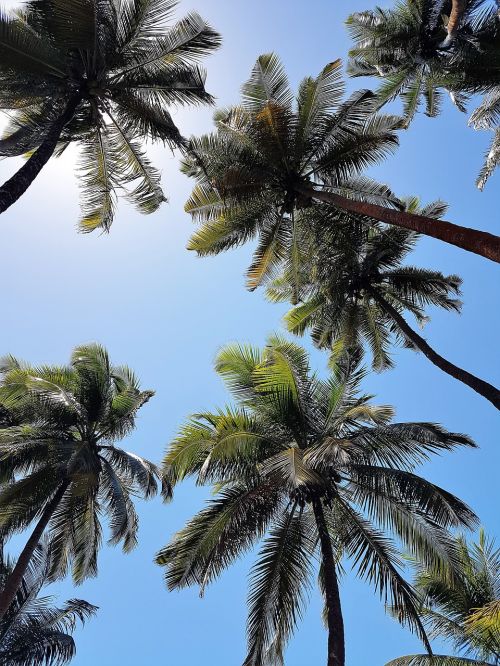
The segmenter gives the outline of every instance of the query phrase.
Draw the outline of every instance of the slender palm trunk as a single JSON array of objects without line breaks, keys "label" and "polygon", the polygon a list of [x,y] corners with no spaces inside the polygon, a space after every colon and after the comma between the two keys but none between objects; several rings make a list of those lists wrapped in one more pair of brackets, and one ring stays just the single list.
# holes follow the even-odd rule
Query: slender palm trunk
[{"label": "slender palm trunk", "polygon": [[15,566],[6,581],[5,586],[0,593],[0,620],[2,619],[16,595],[28,566],[35,550],[40,541],[42,535],[64,494],[69,485],[69,481],[65,481],[59,487],[52,498],[47,504],[40,518],[19,557]]},{"label": "slender palm trunk", "polygon": [[321,500],[315,499],[312,504],[320,541],[324,579],[327,612],[328,634],[328,653],[327,666],[345,666],[345,648],[344,627],[340,597],[335,561],[330,537],[328,532]]},{"label": "slender palm trunk", "polygon": [[500,410],[500,390],[487,382],[462,369],[450,362],[435,351],[417,332],[412,329],[400,313],[384,298],[378,294],[376,290],[369,289],[369,292],[374,299],[399,327],[404,334],[432,363],[451,376],[465,384],[490,401],[496,408]]},{"label": "slender palm trunk", "polygon": [[18,171],[0,187],[0,214],[4,212],[22,196],[32,183],[53,154],[61,134],[65,126],[72,118],[78,105],[81,100],[81,95],[75,95],[68,102],[64,111],[53,123],[40,146]]},{"label": "slender palm trunk", "polygon": [[442,49],[450,46],[455,39],[457,34],[461,18],[467,6],[467,0],[452,0],[452,8],[449,17],[447,27],[448,36],[441,45]]},{"label": "slender palm trunk", "polygon": [[500,237],[489,233],[457,225],[452,223],[393,209],[375,204],[355,200],[330,192],[303,186],[299,189],[299,193],[308,197],[331,204],[344,210],[373,218],[380,221],[407,229],[438,239],[494,261],[500,264]]}]

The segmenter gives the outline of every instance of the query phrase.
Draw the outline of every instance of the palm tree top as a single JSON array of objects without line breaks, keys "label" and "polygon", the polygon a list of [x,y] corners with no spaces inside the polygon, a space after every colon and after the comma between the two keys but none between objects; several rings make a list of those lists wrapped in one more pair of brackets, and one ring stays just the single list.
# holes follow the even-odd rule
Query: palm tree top
[{"label": "palm tree top", "polygon": [[[76,650],[75,642],[71,635],[76,628],[78,620],[83,624],[96,613],[98,608],[81,599],[71,599],[59,608],[52,605],[53,597],[39,597],[41,590],[48,580],[50,565],[50,550],[44,541],[37,548],[35,554],[23,578],[22,585],[7,612],[0,622],[0,661],[5,666],[60,666],[69,662],[75,656]],[[7,560],[3,560],[0,565],[0,581],[4,582],[12,569],[12,564]]]},{"label": "palm tree top", "polygon": [[[391,338],[396,334],[396,340],[405,343],[404,337],[394,329],[394,323],[376,308],[372,294],[376,292],[383,296],[401,313],[406,311],[413,315],[421,327],[429,320],[426,310],[430,305],[458,312],[461,308],[460,294],[461,278],[456,275],[446,276],[437,271],[405,264],[405,259],[418,240],[418,234],[396,227],[384,228],[380,225],[349,227],[340,224],[325,229],[321,221],[309,216],[309,233],[301,235],[299,271],[290,260],[268,283],[266,293],[270,300],[276,302],[290,302],[295,306],[285,316],[285,323],[289,331],[300,335],[310,328],[315,343],[320,347],[334,348],[340,344],[349,349],[360,346],[362,337],[367,340],[372,352],[374,369],[381,370],[393,365],[388,352]],[[440,201],[421,208],[416,198],[405,201],[407,210],[420,211],[428,217],[440,216],[447,207]]]},{"label": "palm tree top", "polygon": [[432,638],[441,639],[450,644],[457,656],[435,656],[433,662],[425,655],[406,656],[392,661],[386,666],[426,666],[434,663],[438,666],[461,666],[467,664],[476,664],[480,666],[495,666],[500,658],[500,549],[496,547],[494,540],[487,537],[482,528],[477,542],[470,542],[463,536],[456,537],[457,555],[457,564],[454,575],[450,576],[421,564],[417,566],[415,585],[421,599],[421,613]]},{"label": "palm tree top", "polygon": [[94,444],[110,444],[122,438],[135,427],[135,419],[140,408],[154,396],[154,390],[141,390],[138,378],[128,366],[112,366],[106,348],[96,343],[79,345],[74,349],[68,366],[53,366],[49,365],[33,366],[11,356],[0,358],[0,402],[16,423],[25,424],[30,422],[59,429],[76,440],[88,441]]},{"label": "palm tree top", "polygon": [[11,357],[4,358],[1,363],[0,402],[11,415],[10,423],[0,429],[0,475],[12,481],[0,489],[0,522],[5,535],[27,528],[36,518],[43,522],[46,510],[51,550],[51,578],[65,575],[69,561],[73,563],[73,577],[77,583],[97,572],[97,555],[102,539],[99,515],[108,515],[110,530],[109,541],[110,545],[121,544],[126,553],[137,544],[138,519],[132,499],[135,495],[146,499],[156,496],[160,487],[164,499],[170,498],[170,490],[157,466],[141,456],[118,447],[117,443],[134,429],[138,412],[154,393],[150,390],[142,390],[135,374],[126,366],[112,366],[106,349],[94,343],[75,347],[68,366],[31,366]]},{"label": "palm tree top", "polygon": [[[276,54],[259,56],[248,82],[243,86],[241,105],[215,112],[215,132],[190,140],[190,150],[182,162],[183,171],[198,181],[185,208],[201,226],[189,241],[188,247],[200,255],[215,254],[258,237],[259,241],[248,275],[250,288],[255,288],[267,273],[271,272],[291,247],[296,247],[300,234],[298,216],[315,207],[310,188],[321,189],[360,201],[376,203],[398,209],[403,205],[389,189],[361,175],[362,171],[386,157],[398,144],[396,130],[400,122],[395,116],[374,114],[374,95],[368,90],[358,91],[345,101],[340,59],[328,64],[317,77],[307,77],[300,83],[296,99],[290,89],[285,71]],[[322,207],[330,210],[328,223],[334,224],[344,219],[374,221],[366,216],[345,213],[337,207]]]},{"label": "palm tree top", "polygon": [[183,163],[184,172],[197,178],[200,184],[186,206],[187,211],[205,217],[197,199],[216,195],[213,189],[236,203],[247,201],[259,196],[263,198],[262,205],[279,202],[282,213],[290,213],[295,207],[309,206],[311,197],[297,193],[297,187],[328,182],[333,186],[381,159],[398,144],[394,130],[399,126],[395,116],[374,116],[373,95],[369,90],[359,91],[343,103],[345,88],[341,71],[341,59],[328,64],[317,77],[307,77],[301,82],[296,98],[290,88],[283,65],[275,53],[260,55],[249,79],[242,87],[242,100],[239,106],[217,111],[214,117],[217,132],[191,141],[191,149]]},{"label": "palm tree top", "polygon": [[[307,352],[299,345],[279,335],[272,335],[264,349],[247,345],[233,344],[221,349],[215,362],[215,368],[238,403],[236,408],[228,407],[217,412],[197,413],[172,444],[163,462],[174,485],[186,475],[197,474],[200,482],[209,481],[216,483],[228,475],[222,461],[230,451],[241,463],[249,449],[255,448],[255,441],[251,438],[245,447],[245,439],[221,440],[221,458],[213,452],[205,459],[215,442],[200,440],[199,449],[186,447],[195,429],[205,422],[208,429],[220,434],[227,428],[228,435],[241,423],[255,425],[258,421],[264,423],[269,430],[254,432],[257,439],[262,438],[268,442],[257,455],[267,458],[272,450],[281,451],[285,445],[294,447],[296,455],[321,459],[324,454],[333,465],[335,460],[366,455],[373,461],[391,465],[402,465],[409,470],[427,460],[429,455],[458,446],[476,446],[467,435],[448,432],[438,425],[426,423],[418,424],[391,424],[395,410],[389,405],[372,405],[372,395],[362,393],[361,385],[367,371],[360,365],[360,354],[344,354],[330,359],[328,378],[323,379],[311,371]],[[398,433],[400,429],[403,437],[408,437],[411,445],[401,450],[399,442],[392,442],[391,432]],[[361,430],[368,439],[360,439],[354,447],[352,439]],[[308,480],[291,479],[296,486]],[[368,436],[372,426],[375,439]],[[276,440],[271,430],[277,426]],[[202,469],[196,466],[202,461],[206,463]]]},{"label": "palm tree top", "polygon": [[18,10],[0,12],[0,109],[7,112],[10,118],[5,138],[0,141],[0,155],[9,157],[35,151],[49,135],[54,124],[71,109],[59,137],[57,151],[59,155],[71,142],[77,142],[80,149],[79,173],[81,178],[83,217],[80,224],[82,231],[108,230],[112,222],[116,196],[122,190],[143,214],[153,212],[165,199],[160,184],[160,174],[147,157],[143,145],[146,140],[160,141],[170,146],[182,147],[185,143],[168,110],[171,105],[212,103],[212,97],[204,90],[205,73],[197,63],[220,45],[220,37],[206,21],[193,11],[172,26],[171,21],[176,0],[28,0]]},{"label": "palm tree top", "polygon": [[352,76],[373,76],[382,82],[376,92],[380,106],[398,97],[402,102],[406,128],[424,102],[425,114],[433,118],[440,113],[444,93],[448,93],[453,103],[460,111],[465,112],[472,94],[484,94],[481,104],[470,116],[469,123],[475,129],[493,129],[494,134],[476,183],[479,189],[483,188],[498,164],[500,152],[500,133],[497,110],[500,91],[498,84],[500,67],[500,51],[498,47],[498,3],[488,0],[405,0],[397,2],[389,9],[378,8],[351,15],[346,24],[355,44],[349,53],[348,73]]},{"label": "palm tree top", "polygon": [[430,423],[392,423],[393,408],[373,405],[360,386],[364,373],[355,357],[344,357],[331,365],[331,375],[323,380],[311,371],[305,349],[281,337],[273,336],[263,350],[245,345],[230,345],[220,351],[215,365],[236,400],[235,406],[195,415],[181,430],[164,457],[164,471],[172,485],[191,475],[200,484],[212,484],[218,494],[158,555],[157,562],[166,567],[166,583],[171,589],[198,584],[202,590],[238,557],[263,537],[264,542],[251,576],[248,631],[249,651],[245,666],[280,663],[281,653],[301,614],[309,584],[310,562],[327,528],[332,544],[322,547],[323,554],[333,549],[328,566],[346,556],[362,579],[370,580],[383,598],[390,598],[426,641],[415,603],[415,593],[402,577],[397,541],[438,567],[454,555],[446,531],[448,527],[475,523],[474,513],[453,495],[416,475],[415,468],[432,454],[474,445],[469,438]]}]

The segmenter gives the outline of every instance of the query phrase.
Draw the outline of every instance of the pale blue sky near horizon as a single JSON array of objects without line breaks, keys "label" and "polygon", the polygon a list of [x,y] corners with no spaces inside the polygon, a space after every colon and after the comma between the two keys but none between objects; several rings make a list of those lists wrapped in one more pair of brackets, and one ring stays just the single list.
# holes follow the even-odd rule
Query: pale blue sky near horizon
[{"label": "pale blue sky near horizon", "polygon": [[[193,184],[177,171],[177,158],[158,146],[150,151],[161,170],[169,203],[149,218],[120,202],[110,235],[81,235],[76,232],[78,192],[71,153],[50,163],[25,196],[0,219],[3,327],[0,331],[0,354],[11,353],[33,362],[66,363],[73,346],[96,339],[108,348],[113,362],[130,364],[142,379],[143,387],[157,390],[154,399],[143,409],[135,432],[123,446],[159,462],[168,443],[188,414],[224,404],[230,399],[213,369],[213,357],[222,345],[234,341],[263,345],[269,333],[282,330],[280,320],[285,308],[266,303],[261,292],[249,293],[244,288],[244,271],[249,261],[249,246],[211,259],[199,259],[184,249],[193,225],[182,207]],[[168,594],[162,581],[163,571],[153,563],[153,556],[202,504],[207,492],[187,483],[178,489],[174,503],[165,506],[158,500],[138,503],[141,524],[138,548],[128,556],[105,545],[101,552],[99,577],[75,589],[67,579],[53,586],[60,601],[77,596],[101,607],[97,617],[76,633],[77,653],[73,666],[196,666],[236,666],[244,657],[247,576],[253,557],[243,558],[208,589],[202,600],[195,589]],[[223,34],[223,48],[205,63],[208,70],[207,87],[221,107],[238,101],[240,88],[259,53],[275,51],[281,56],[294,88],[303,76],[316,73],[328,62],[346,56],[350,43],[343,23],[350,12],[374,7],[374,0],[300,1],[189,0],[180,2],[177,16],[195,8]],[[488,402],[435,368],[421,355],[397,348],[395,370],[367,376],[364,389],[377,395],[378,402],[396,406],[397,420],[438,421],[452,431],[469,433],[481,447],[477,450],[464,450],[435,459],[421,471],[430,479],[462,497],[477,511],[486,530],[500,540],[498,477],[500,451],[498,414]],[[400,195],[416,194],[425,202],[440,198],[450,203],[449,221],[498,233],[498,174],[493,177],[482,194],[473,185],[489,136],[467,129],[466,117],[445,101],[443,114],[436,120],[419,115],[409,130],[400,136],[401,148],[373,172]],[[500,381],[498,265],[440,242],[423,239],[409,262],[463,276],[463,315],[434,313],[424,332],[429,342],[440,352],[468,370],[498,385]],[[396,656],[419,650],[418,641],[389,617],[368,584],[347,575],[341,589],[345,617],[348,666],[380,666]],[[326,634],[322,626],[319,593],[314,588],[308,610],[287,651],[286,666],[319,666],[326,662]],[[177,110],[173,116],[184,134],[210,131],[212,109]],[[5,180],[17,166],[15,160],[0,162],[0,179]],[[312,365],[324,373],[327,356],[312,350]],[[348,81],[350,91],[370,82]]]}]

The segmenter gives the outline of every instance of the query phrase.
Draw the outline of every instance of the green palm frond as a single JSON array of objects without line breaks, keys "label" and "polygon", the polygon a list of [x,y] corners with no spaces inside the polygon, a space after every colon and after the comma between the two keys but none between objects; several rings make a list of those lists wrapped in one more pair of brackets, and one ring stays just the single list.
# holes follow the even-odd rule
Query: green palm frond
[{"label": "green palm frond", "polygon": [[249,80],[242,88],[243,100],[244,108],[249,111],[259,112],[270,102],[282,107],[286,108],[290,107],[292,100],[292,93],[290,89],[287,77],[279,58],[273,53],[261,55],[256,62]]},{"label": "green palm frond", "polygon": [[345,540],[345,547],[353,561],[359,575],[372,583],[381,596],[387,602],[390,598],[390,603],[398,617],[412,628],[419,636],[430,652],[430,646],[425,629],[419,614],[417,594],[401,575],[399,568],[402,564],[393,545],[379,532],[359,514],[342,501],[338,508],[346,535]]},{"label": "green palm frond", "polygon": [[98,128],[88,142],[82,146],[79,168],[81,188],[81,205],[83,216],[80,222],[81,231],[90,232],[98,228],[108,232],[113,219],[115,207],[115,186],[117,179],[113,147],[110,143],[108,134]]},{"label": "green palm frond", "polygon": [[0,15],[0,51],[2,66],[2,71],[7,68],[13,72],[14,76],[31,75],[39,75],[43,78],[49,77],[64,78],[67,74],[67,67],[57,50],[46,40],[32,30],[24,20],[16,16],[12,16],[2,11]]},{"label": "green palm frond", "polygon": [[296,512],[296,507],[292,507],[279,516],[264,542],[250,575],[249,614],[247,631],[248,635],[248,650],[243,666],[269,666],[283,663],[283,649],[292,634],[302,616],[312,573],[311,556],[315,549],[315,539],[311,533],[310,524],[303,513]]},{"label": "green palm frond", "polygon": [[476,183],[480,190],[484,189],[487,181],[490,178],[500,161],[500,129],[496,129],[485,157],[484,163],[479,173]]},{"label": "green palm frond", "polygon": [[[433,637],[443,639],[452,646],[457,656],[438,656],[438,664],[474,664],[487,665],[494,664],[497,660],[500,649],[498,626],[498,608],[500,589],[500,551],[481,529],[477,543],[468,543],[462,535],[453,539],[456,552],[453,575],[447,571],[420,561],[417,562],[416,587],[421,598],[421,615]],[[425,661],[421,654],[399,658],[391,662],[392,666],[400,664],[430,664],[435,662]],[[489,618],[489,623],[481,627],[481,618]],[[475,625],[478,618],[480,626]]]},{"label": "green palm frond", "polygon": [[237,557],[250,548],[253,544],[264,532],[271,518],[279,508],[281,499],[279,490],[270,485],[248,485],[236,484],[220,493],[217,499],[211,501],[208,507],[201,512],[193,519],[174,537],[173,543],[161,550],[156,557],[156,562],[166,567],[166,580],[169,590],[195,584],[200,586],[202,590],[224,569],[228,567]]},{"label": "green palm frond", "polygon": [[177,4],[176,0],[125,0],[120,4],[119,21],[119,39],[122,48],[127,47],[132,47],[134,43],[151,38],[160,36],[161,30],[166,22],[170,19]]},{"label": "green palm frond", "polygon": [[386,666],[491,666],[493,664],[472,659],[457,657],[453,657],[442,655],[434,655],[431,657],[428,655],[411,655],[398,658],[387,663]]}]

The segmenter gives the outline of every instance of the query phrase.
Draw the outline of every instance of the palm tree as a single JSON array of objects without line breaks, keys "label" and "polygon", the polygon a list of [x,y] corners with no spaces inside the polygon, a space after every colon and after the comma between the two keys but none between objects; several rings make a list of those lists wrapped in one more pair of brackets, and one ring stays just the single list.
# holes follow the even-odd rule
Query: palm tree
[{"label": "palm tree", "polygon": [[457,539],[459,558],[458,576],[450,577],[422,565],[417,575],[416,584],[422,599],[421,615],[431,631],[432,637],[443,639],[451,644],[457,656],[434,655],[431,660],[428,655],[412,655],[393,660],[386,666],[466,666],[474,664],[478,666],[497,666],[500,662],[500,549],[496,549],[493,541],[487,539],[483,531],[481,531],[478,543],[469,544],[462,536]]},{"label": "palm tree", "polygon": [[[443,92],[448,92],[454,104],[461,112],[466,112],[466,104],[471,93],[485,93],[481,106],[471,116],[469,123],[476,129],[495,129],[498,125],[497,111],[499,95],[500,53],[498,46],[498,8],[489,0],[457,0],[445,2],[434,0],[403,0],[388,10],[376,9],[353,14],[346,21],[355,43],[350,55],[348,71],[351,76],[373,76],[383,81],[377,91],[380,106],[399,96],[403,102],[405,126],[409,124],[424,101],[426,116],[435,117],[440,113]],[[481,190],[500,159],[500,136],[497,130],[477,182]]]},{"label": "palm tree", "polygon": [[367,166],[378,162],[397,146],[396,129],[402,125],[399,117],[374,114],[376,99],[370,91],[359,91],[342,104],[343,90],[340,61],[331,62],[316,78],[308,77],[299,86],[296,106],[284,71],[277,57],[271,54],[259,57],[249,80],[243,87],[243,105],[215,114],[217,132],[191,140],[187,157],[183,162],[183,171],[198,181],[185,209],[204,224],[188,245],[202,254],[214,253],[245,242],[254,236],[259,235],[263,256],[271,243],[293,233],[293,216],[314,201],[323,201],[339,210],[363,218],[367,223],[378,220],[438,238],[496,261],[500,261],[500,237],[401,210],[393,200],[376,204],[355,180]]},{"label": "palm tree", "polygon": [[[461,303],[456,297],[460,292],[461,279],[456,275],[446,276],[437,271],[402,265],[404,258],[414,246],[418,238],[417,234],[395,227],[386,229],[360,226],[356,232],[342,234],[337,227],[331,240],[321,229],[322,221],[315,223],[316,233],[301,237],[299,288],[297,288],[297,275],[289,263],[278,277],[271,282],[267,290],[268,297],[275,302],[300,302],[284,317],[288,330],[299,335],[310,329],[315,345],[321,348],[335,349],[342,345],[347,348],[360,348],[364,338],[372,350],[374,370],[383,370],[392,366],[389,350],[392,339],[422,353],[441,370],[470,387],[500,409],[500,390],[452,363],[435,351],[418,332],[409,325],[403,315],[405,311],[414,316],[421,327],[426,323],[425,307],[430,305],[449,310],[460,311]],[[423,213],[429,217],[439,216],[446,208],[440,201],[423,208]],[[418,210],[418,201],[411,200],[407,203],[409,210]]]},{"label": "palm tree", "polygon": [[274,336],[263,351],[247,346],[230,346],[220,351],[215,369],[225,379],[238,404],[215,412],[197,415],[185,425],[164,458],[164,471],[172,486],[188,476],[194,476],[199,484],[212,484],[217,493],[205,509],[196,515],[157,556],[157,563],[166,567],[166,583],[171,590],[197,584],[203,589],[245,551],[264,539],[250,578],[247,666],[282,665],[283,651],[303,611],[316,554],[320,560],[320,587],[325,599],[328,630],[328,666],[345,666],[344,629],[338,579],[343,556],[350,558],[359,575],[370,582],[384,598],[388,597],[429,646],[417,610],[415,592],[402,576],[396,546],[397,540],[438,568],[455,556],[446,530],[449,526],[474,523],[474,515],[458,498],[413,473],[415,467],[433,453],[474,445],[466,436],[448,432],[438,425],[426,423],[391,423],[393,408],[369,404],[370,397],[358,392],[363,373],[352,359],[339,361],[326,381],[310,373],[306,351],[292,343]]},{"label": "palm tree", "polygon": [[[103,512],[109,517],[110,545],[121,544],[126,553],[136,545],[138,521],[132,498],[137,495],[147,498],[156,495],[161,474],[154,464],[114,445],[134,428],[137,411],[152,397],[153,392],[141,390],[137,379],[128,367],[111,366],[106,350],[97,344],[75,347],[69,366],[30,367],[11,357],[4,359],[1,367],[0,402],[11,410],[18,425],[0,428],[0,477],[12,477],[12,482],[0,488],[0,532],[5,536],[27,528],[36,521],[32,532],[0,594],[0,618],[4,615],[16,594],[42,535],[47,531],[51,550],[50,580],[63,576],[71,563],[73,579],[77,583],[97,573],[97,557],[102,538],[99,516]],[[164,497],[169,490],[163,485]]]},{"label": "palm tree", "polygon": [[220,44],[219,36],[197,13],[191,13],[170,28],[166,24],[176,4],[174,0],[30,0],[18,11],[0,12],[0,110],[8,111],[10,122],[6,136],[0,142],[0,156],[9,157],[29,153],[30,157],[14,176],[0,187],[0,214],[12,205],[27,189],[50,158],[61,153],[70,143],[77,143],[80,149],[79,173],[82,187],[82,230],[109,229],[113,219],[116,195],[123,190],[143,214],[155,211],[165,199],[160,184],[160,173],[148,159],[143,145],[146,140],[160,141],[172,147],[186,145],[167,109],[169,105],[211,103],[213,98],[204,89],[204,73],[196,63]]},{"label": "palm tree", "polygon": [[[68,600],[62,608],[52,607],[52,598],[38,596],[48,577],[50,566],[50,557],[46,544],[42,543],[37,547],[23,578],[20,588],[0,623],[0,660],[3,666],[58,666],[68,663],[75,656],[76,650],[75,642],[71,636],[79,619],[82,623],[96,613],[97,608],[85,601],[77,599]],[[12,565],[7,561],[3,560],[0,565],[0,583],[2,587],[12,570]]]}]

